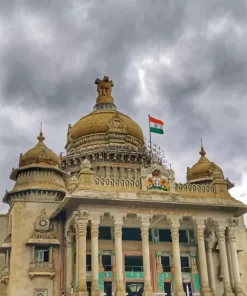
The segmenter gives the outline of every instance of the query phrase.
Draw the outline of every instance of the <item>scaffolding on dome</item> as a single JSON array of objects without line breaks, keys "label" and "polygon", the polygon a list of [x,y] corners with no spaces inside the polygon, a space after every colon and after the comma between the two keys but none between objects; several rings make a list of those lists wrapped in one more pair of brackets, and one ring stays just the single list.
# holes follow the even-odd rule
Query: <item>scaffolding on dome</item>
[{"label": "scaffolding on dome", "polygon": [[[147,160],[144,162],[149,165],[152,163],[157,163],[171,170],[171,164],[167,162],[165,158],[165,154],[163,149],[148,140],[148,139],[144,138],[144,146],[142,151],[137,151],[130,147],[123,146],[119,145],[114,145],[102,146],[100,145],[92,147],[88,150],[87,148],[79,153],[68,154],[65,152],[60,152],[60,158],[62,159],[79,158],[83,157],[84,158],[88,158],[92,161],[92,154],[97,159],[103,161],[115,160],[118,161],[131,161],[131,157],[137,155],[140,157],[141,155],[145,156],[142,158]],[[120,159],[116,156],[121,154],[124,155],[124,158]]]}]

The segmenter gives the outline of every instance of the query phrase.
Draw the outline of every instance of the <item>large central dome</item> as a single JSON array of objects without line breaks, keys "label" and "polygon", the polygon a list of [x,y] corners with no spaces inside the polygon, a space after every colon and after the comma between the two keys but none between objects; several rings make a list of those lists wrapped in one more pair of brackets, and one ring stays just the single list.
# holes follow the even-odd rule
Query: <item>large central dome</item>
[{"label": "large central dome", "polygon": [[[115,117],[119,117],[120,120],[117,128],[121,128],[123,133],[127,132],[126,133],[133,137],[143,141],[143,133],[139,125],[126,115],[113,110],[109,110],[100,110],[92,112],[85,116],[80,119],[71,129],[71,139],[77,139],[83,136],[98,133],[107,133],[109,130],[109,125],[112,119],[115,119]],[[122,129],[120,125],[122,120]],[[117,131],[121,133],[121,130]]]},{"label": "large central dome", "polygon": [[95,82],[97,85],[98,96],[96,99],[96,103],[94,107],[94,111],[83,117],[76,123],[73,126],[69,125],[66,149],[69,154],[73,154],[83,150],[97,146],[118,145],[123,145],[134,148],[136,151],[144,145],[144,138],[142,130],[138,124],[126,115],[118,111],[111,94],[112,92],[113,83],[106,75],[102,80],[97,78]]}]

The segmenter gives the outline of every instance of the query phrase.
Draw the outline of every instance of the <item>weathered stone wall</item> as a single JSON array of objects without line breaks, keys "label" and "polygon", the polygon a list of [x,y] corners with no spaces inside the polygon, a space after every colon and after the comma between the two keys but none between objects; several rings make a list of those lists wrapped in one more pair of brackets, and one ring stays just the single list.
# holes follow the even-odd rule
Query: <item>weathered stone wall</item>
[{"label": "weathered stone wall", "polygon": [[[0,214],[0,245],[2,244],[7,235],[8,227],[8,215],[2,214]],[[0,254],[0,276],[1,278],[3,267],[4,267],[5,259],[5,258],[4,254]],[[4,284],[0,284],[0,295],[5,295],[6,290],[6,286]]]},{"label": "weathered stone wall", "polygon": [[[47,276],[35,277],[30,280],[29,273],[30,262],[32,261],[32,247],[25,244],[32,234],[34,225],[36,219],[44,208],[48,217],[51,214],[57,206],[57,203],[51,203],[15,202],[11,210],[10,214],[12,217],[12,248],[10,265],[9,296],[13,296],[20,295],[18,296],[35,295],[35,289],[47,289],[49,295],[60,296],[59,283],[55,282],[60,280],[60,275],[56,275],[52,280]],[[58,261],[58,250],[54,247],[53,256],[55,260],[55,269],[58,274],[59,270],[57,265]]]}]

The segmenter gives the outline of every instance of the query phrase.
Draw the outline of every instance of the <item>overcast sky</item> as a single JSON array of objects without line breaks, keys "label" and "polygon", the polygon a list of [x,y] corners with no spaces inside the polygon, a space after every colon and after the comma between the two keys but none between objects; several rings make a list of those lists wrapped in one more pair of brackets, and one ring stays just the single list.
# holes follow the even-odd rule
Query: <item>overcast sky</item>
[{"label": "overcast sky", "polygon": [[[129,115],[141,125],[148,138],[148,114],[163,120],[165,124],[165,135],[153,135],[153,141],[164,149],[168,160],[175,171],[177,182],[186,182],[186,168],[198,161],[201,137],[209,159],[221,166],[225,174],[236,186],[231,192],[237,199],[247,202],[247,121],[246,117],[247,101],[247,9],[245,0],[175,0],[114,0],[110,1],[76,0],[30,0],[10,1],[0,0],[0,154],[0,192],[2,197],[6,189],[11,190],[13,185],[9,178],[12,167],[18,167],[19,154],[24,152],[37,143],[36,139],[42,120],[47,145],[57,153],[64,151],[68,123],[72,124],[92,110],[96,96],[95,79],[106,74],[114,81],[113,95],[119,110]],[[1,212],[6,212],[7,206],[1,203]]]}]

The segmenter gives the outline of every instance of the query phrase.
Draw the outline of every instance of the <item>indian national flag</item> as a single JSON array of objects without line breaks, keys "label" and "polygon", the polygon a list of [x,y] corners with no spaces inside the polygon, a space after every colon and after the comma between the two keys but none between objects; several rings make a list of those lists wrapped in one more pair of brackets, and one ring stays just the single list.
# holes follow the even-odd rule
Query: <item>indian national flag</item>
[{"label": "indian national flag", "polygon": [[160,134],[164,134],[163,127],[164,124],[163,121],[160,120],[152,117],[150,115],[149,117],[149,122],[150,128],[150,132]]}]

